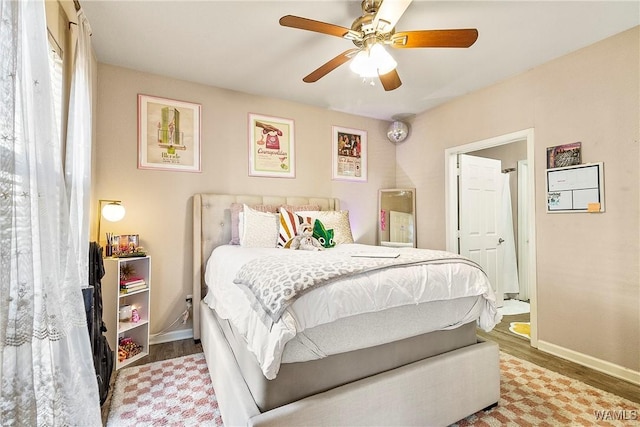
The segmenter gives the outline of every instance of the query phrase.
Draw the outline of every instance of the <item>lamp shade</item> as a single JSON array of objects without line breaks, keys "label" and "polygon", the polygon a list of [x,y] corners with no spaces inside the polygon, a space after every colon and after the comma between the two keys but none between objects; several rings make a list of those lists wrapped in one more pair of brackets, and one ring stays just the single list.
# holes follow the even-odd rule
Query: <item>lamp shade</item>
[{"label": "lamp shade", "polygon": [[367,50],[361,50],[352,60],[350,64],[350,69],[361,77],[366,78],[371,78],[386,74],[396,68],[397,63],[381,44],[376,43]]},{"label": "lamp shade", "polygon": [[125,215],[125,208],[121,204],[114,202],[107,204],[103,206],[102,211],[102,216],[107,220],[112,222],[116,222],[121,220]]},{"label": "lamp shade", "polygon": [[369,51],[369,55],[371,59],[376,65],[379,74],[382,75],[389,73],[397,67],[397,63],[391,55],[381,44],[377,43],[371,47]]}]

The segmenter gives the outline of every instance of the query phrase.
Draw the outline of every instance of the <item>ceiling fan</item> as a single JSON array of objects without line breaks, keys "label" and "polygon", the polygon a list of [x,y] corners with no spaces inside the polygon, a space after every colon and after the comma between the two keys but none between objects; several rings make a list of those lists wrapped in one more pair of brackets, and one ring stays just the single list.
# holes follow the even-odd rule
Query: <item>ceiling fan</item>
[{"label": "ceiling fan", "polygon": [[478,31],[474,29],[423,30],[396,32],[395,25],[413,0],[362,0],[362,16],[356,18],[350,28],[340,26],[291,15],[282,16],[279,21],[280,25],[340,37],[352,41],[356,47],[344,51],[303,78],[304,82],[310,83],[315,82],[341,65],[352,59],[351,69],[366,78],[378,77],[386,91],[397,89],[402,83],[396,69],[397,64],[383,46],[388,45],[394,48],[468,48],[477,40]]}]

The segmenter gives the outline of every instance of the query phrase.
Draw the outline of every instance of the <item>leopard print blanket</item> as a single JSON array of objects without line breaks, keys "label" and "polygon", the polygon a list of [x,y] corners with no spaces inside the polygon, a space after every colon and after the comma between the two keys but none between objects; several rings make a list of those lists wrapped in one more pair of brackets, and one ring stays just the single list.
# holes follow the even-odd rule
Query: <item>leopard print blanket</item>
[{"label": "leopard print blanket", "polygon": [[403,252],[396,258],[358,257],[345,253],[294,251],[283,250],[283,254],[264,256],[250,261],[241,267],[233,283],[246,287],[255,300],[254,308],[261,308],[273,322],[277,322],[288,307],[298,298],[315,288],[329,284],[339,279],[378,270],[433,263],[465,263],[481,269],[476,263],[457,254],[441,251],[415,249]]}]

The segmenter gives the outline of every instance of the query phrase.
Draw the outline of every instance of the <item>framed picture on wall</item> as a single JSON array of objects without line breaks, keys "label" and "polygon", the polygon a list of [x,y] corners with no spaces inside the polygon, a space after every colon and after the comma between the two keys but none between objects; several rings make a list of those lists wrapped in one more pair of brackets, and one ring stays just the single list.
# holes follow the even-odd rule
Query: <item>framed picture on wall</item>
[{"label": "framed picture on wall", "polygon": [[547,148],[547,169],[577,165],[581,164],[581,141],[573,143],[555,146]]},{"label": "framed picture on wall", "polygon": [[249,138],[249,176],[256,176],[290,178],[295,178],[295,155],[294,124],[293,120],[256,114],[249,114],[249,124],[248,128]]},{"label": "framed picture on wall", "polygon": [[201,172],[201,154],[200,125],[201,108],[199,104],[139,94],[138,99],[138,169],[155,169],[171,171]]},{"label": "framed picture on wall", "polygon": [[332,179],[337,180],[343,180],[365,182],[367,181],[367,132],[362,130],[333,126],[332,131]]}]

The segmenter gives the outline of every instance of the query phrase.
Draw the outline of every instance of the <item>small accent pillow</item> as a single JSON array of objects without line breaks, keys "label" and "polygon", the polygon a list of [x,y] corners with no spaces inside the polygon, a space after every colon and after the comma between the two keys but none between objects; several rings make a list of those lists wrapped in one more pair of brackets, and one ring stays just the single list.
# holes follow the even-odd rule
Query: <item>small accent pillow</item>
[{"label": "small accent pillow", "polygon": [[278,223],[279,215],[267,212],[260,212],[245,205],[243,206],[242,219],[243,229],[240,236],[240,245],[244,247],[256,247],[275,248],[278,238]]},{"label": "small accent pillow", "polygon": [[320,220],[316,219],[314,223],[313,230],[313,237],[317,239],[324,248],[331,248],[335,246],[334,235],[334,229],[326,229]]},{"label": "small accent pillow", "polygon": [[[233,203],[230,205],[231,219],[231,240],[228,244],[235,245],[240,245],[240,236],[241,232],[239,224],[239,213],[243,211],[244,204],[240,203]],[[264,205],[259,204],[249,206],[254,210],[262,212],[278,213],[278,207],[273,205]]]},{"label": "small accent pillow", "polygon": [[301,205],[297,206],[293,205],[282,205],[278,208],[283,209],[284,209],[289,212],[308,211],[319,211],[321,210],[320,206],[316,205]]},{"label": "small accent pillow", "polygon": [[349,216],[349,212],[345,210],[346,211],[300,211],[295,213],[299,215],[309,217],[314,221],[317,219],[321,221],[325,228],[334,230],[334,238],[335,244],[354,243],[352,232],[350,227]]},{"label": "small accent pillow", "polygon": [[298,233],[301,224],[306,222],[310,225],[312,222],[310,218],[304,217],[297,214],[282,207],[281,206],[279,217],[279,229],[277,241],[277,248],[289,248],[294,238]]}]

